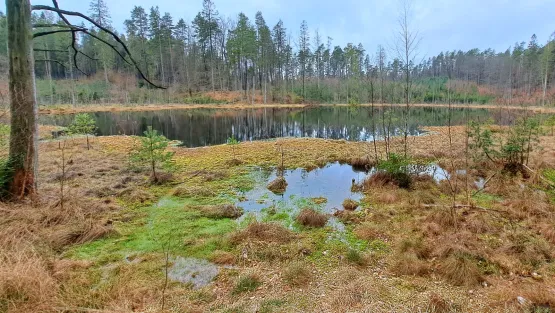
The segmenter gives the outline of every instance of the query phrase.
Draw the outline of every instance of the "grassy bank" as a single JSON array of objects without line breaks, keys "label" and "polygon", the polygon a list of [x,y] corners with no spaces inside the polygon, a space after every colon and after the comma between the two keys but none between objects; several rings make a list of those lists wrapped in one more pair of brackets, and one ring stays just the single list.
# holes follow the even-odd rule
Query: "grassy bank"
[{"label": "grassy bank", "polygon": [[[169,104],[147,105],[129,105],[115,104],[95,105],[97,104],[75,106],[67,105],[43,106],[39,107],[39,114],[70,114],[86,112],[108,112],[112,111],[117,112],[150,111],[186,109],[203,109],[210,108],[233,109],[260,108],[304,108],[318,106],[350,106],[347,104],[260,104],[235,103],[231,104]],[[494,105],[490,104],[476,105],[452,104],[451,107],[456,108],[514,110],[526,110],[536,113],[555,113],[555,108],[550,107],[507,105]],[[430,104],[424,103],[422,104],[411,104],[411,107],[439,107],[448,108],[449,104]],[[404,107],[404,104],[386,104],[374,103],[373,107]],[[364,103],[356,106],[367,107],[371,107],[373,104]]]}]

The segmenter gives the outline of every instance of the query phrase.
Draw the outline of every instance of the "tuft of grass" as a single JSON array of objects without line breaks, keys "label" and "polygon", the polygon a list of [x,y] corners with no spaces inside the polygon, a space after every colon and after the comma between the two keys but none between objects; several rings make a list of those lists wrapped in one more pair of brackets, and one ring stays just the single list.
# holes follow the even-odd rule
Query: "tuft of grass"
[{"label": "tuft of grass", "polygon": [[286,188],[288,184],[287,183],[284,177],[280,176],[278,177],[268,184],[267,188],[271,191],[276,194],[281,194],[285,193]]},{"label": "tuft of grass", "polygon": [[369,171],[372,167],[376,165],[376,163],[368,156],[366,157],[354,157],[350,159],[347,163],[353,167],[353,169],[361,171]]},{"label": "tuft of grass", "polygon": [[209,258],[210,261],[216,264],[221,265],[232,265],[236,263],[236,259],[235,255],[229,252],[219,250],[215,250]]},{"label": "tuft of grass", "polygon": [[353,211],[357,209],[359,205],[359,203],[351,199],[345,199],[342,204],[344,209],[349,211]]},{"label": "tuft of grass", "polygon": [[288,285],[297,287],[306,285],[312,279],[312,274],[309,266],[307,263],[299,261],[294,261],[287,265],[283,272],[282,277],[283,279]]},{"label": "tuft of grass", "polygon": [[445,228],[450,229],[456,226],[457,220],[457,215],[456,215],[448,209],[444,208],[439,208],[441,209],[435,209],[433,213],[429,215],[427,220],[430,222],[433,222]]},{"label": "tuft of grass", "polygon": [[328,199],[324,197],[314,197],[316,198],[311,198],[312,202],[317,205],[319,205],[324,204],[328,202]]},{"label": "tuft of grass", "polygon": [[396,255],[395,261],[392,267],[392,271],[398,275],[421,276],[425,275],[430,271],[426,263],[420,259],[418,257],[414,252],[404,252]]},{"label": "tuft of grass", "polygon": [[347,260],[352,263],[361,266],[363,266],[367,264],[367,260],[366,259],[362,253],[356,249],[350,249],[347,251],[346,258]]},{"label": "tuft of grass", "polygon": [[362,219],[356,212],[344,210],[339,210],[341,211],[335,211],[333,215],[339,219],[342,223],[347,224],[359,224]]},{"label": "tuft of grass", "polygon": [[236,283],[232,292],[233,295],[235,295],[246,292],[250,292],[255,291],[258,287],[262,285],[262,283],[258,277],[259,276],[257,276],[253,274],[247,274],[247,275],[239,277],[239,278]]},{"label": "tuft of grass", "polygon": [[244,213],[242,209],[230,204],[222,204],[218,205],[210,205],[196,206],[192,209],[196,209],[200,212],[201,216],[214,219],[222,219],[226,218],[233,219],[239,218]]},{"label": "tuft of grass", "polygon": [[324,227],[329,219],[328,215],[320,213],[310,208],[304,208],[299,214],[296,218],[296,221],[300,224],[306,227],[319,228]]},{"label": "tuft of grass", "polygon": [[438,294],[437,293],[433,293],[429,296],[428,303],[429,313],[447,313],[452,312],[457,310],[453,307],[453,304],[446,300]]},{"label": "tuft of grass", "polygon": [[440,274],[450,283],[457,286],[462,286],[471,287],[480,283],[482,279],[479,269],[473,257],[465,253],[459,252],[455,252],[442,262],[440,266]]}]

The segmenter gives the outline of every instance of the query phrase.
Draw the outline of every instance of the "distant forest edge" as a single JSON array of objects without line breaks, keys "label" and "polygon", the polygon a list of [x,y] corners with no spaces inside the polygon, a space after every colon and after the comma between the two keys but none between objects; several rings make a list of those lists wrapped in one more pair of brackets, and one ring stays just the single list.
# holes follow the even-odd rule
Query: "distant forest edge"
[{"label": "distant forest edge", "polygon": [[[78,44],[84,53],[77,56],[78,66],[74,65],[72,53],[69,48],[71,37],[67,32],[35,38],[35,64],[38,101],[40,105],[77,104],[238,103],[403,103],[405,95],[405,87],[402,58],[389,54],[382,45],[369,52],[360,44],[348,44],[344,47],[333,45],[333,39],[308,28],[307,22],[288,30],[281,20],[274,26],[268,26],[259,11],[252,22],[243,12],[231,18],[220,15],[211,0],[204,0],[202,9],[190,23],[181,18],[176,22],[170,13],[161,13],[156,6],[148,10],[136,5],[125,24],[125,34],[120,34],[146,76],[169,88],[162,90],[149,88],[137,75],[134,68],[125,63],[113,50],[86,35],[80,35]],[[533,35],[528,42],[519,42],[502,53],[491,50],[450,51],[410,64],[412,81],[410,91],[411,103],[446,103],[528,105],[555,105],[555,42],[553,34],[544,45]],[[0,11],[0,102],[7,104],[7,41],[6,16]],[[108,8],[103,0],[93,0],[89,12],[93,19],[103,26],[113,29]],[[34,13],[32,23],[38,26],[61,23],[55,14]],[[113,39],[93,28],[92,33],[117,46]],[[46,28],[35,27],[37,32]]]}]

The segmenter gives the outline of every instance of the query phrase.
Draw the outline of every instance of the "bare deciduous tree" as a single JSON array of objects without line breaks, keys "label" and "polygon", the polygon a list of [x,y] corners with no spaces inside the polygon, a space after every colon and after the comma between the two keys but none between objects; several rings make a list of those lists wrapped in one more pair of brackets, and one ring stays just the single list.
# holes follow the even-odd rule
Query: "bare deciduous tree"
[{"label": "bare deciduous tree", "polygon": [[401,5],[398,20],[398,25],[399,29],[395,35],[395,50],[398,57],[402,62],[402,70],[404,77],[404,91],[405,109],[403,114],[404,116],[404,153],[406,157],[408,153],[408,147],[407,143],[409,128],[410,108],[412,85],[413,82],[411,73],[418,55],[418,48],[420,41],[420,36],[418,31],[413,28],[412,21],[412,5],[411,0],[401,0],[400,5]]}]

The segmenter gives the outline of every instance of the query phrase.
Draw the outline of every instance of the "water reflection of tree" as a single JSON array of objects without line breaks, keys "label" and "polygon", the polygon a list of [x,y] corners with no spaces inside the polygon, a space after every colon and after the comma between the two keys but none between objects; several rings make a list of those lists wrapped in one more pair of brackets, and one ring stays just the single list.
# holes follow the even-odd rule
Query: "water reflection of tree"
[{"label": "water reflection of tree", "polygon": [[[343,107],[318,107],[302,109],[263,108],[238,110],[206,109],[184,110],[169,110],[142,112],[100,112],[94,114],[99,130],[99,135],[123,134],[128,135],[140,135],[150,126],[164,134],[168,138],[182,141],[187,146],[192,147],[226,143],[227,138],[232,136],[241,141],[265,139],[280,137],[313,137],[333,139],[364,140],[372,141],[371,118],[371,108],[361,107],[354,109]],[[414,108],[409,129],[411,135],[417,135],[420,127],[445,125],[448,118],[448,108]],[[505,124],[514,119],[514,113],[497,110],[470,110],[470,120],[484,120],[492,118],[498,123]],[[390,132],[398,135],[401,127],[401,108],[392,108],[392,125]],[[69,125],[74,117],[70,115],[43,117],[44,122],[60,125]],[[464,109],[452,109],[452,125],[461,125],[465,123]],[[378,126],[376,133],[377,139],[382,139],[388,130]],[[383,108],[375,108],[375,116],[381,116]]]}]

